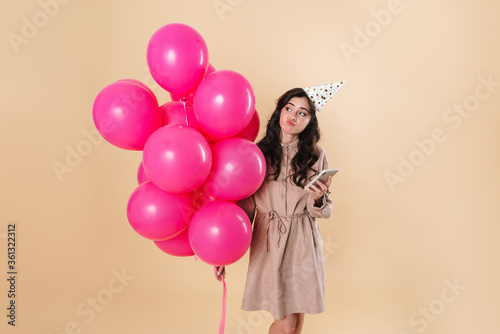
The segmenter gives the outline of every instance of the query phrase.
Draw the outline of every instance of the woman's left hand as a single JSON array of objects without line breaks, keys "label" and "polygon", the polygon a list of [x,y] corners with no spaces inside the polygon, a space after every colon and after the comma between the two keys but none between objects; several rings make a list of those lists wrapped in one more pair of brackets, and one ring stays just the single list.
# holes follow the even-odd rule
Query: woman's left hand
[{"label": "woman's left hand", "polygon": [[225,266],[214,266],[214,273],[217,280],[220,281],[225,278],[226,273],[225,270]]},{"label": "woman's left hand", "polygon": [[314,185],[312,185],[306,189],[312,196],[315,201],[319,200],[325,193],[329,193],[329,189],[328,189],[330,185],[332,180],[332,176],[329,176],[328,179],[324,185],[321,181],[317,181]]}]

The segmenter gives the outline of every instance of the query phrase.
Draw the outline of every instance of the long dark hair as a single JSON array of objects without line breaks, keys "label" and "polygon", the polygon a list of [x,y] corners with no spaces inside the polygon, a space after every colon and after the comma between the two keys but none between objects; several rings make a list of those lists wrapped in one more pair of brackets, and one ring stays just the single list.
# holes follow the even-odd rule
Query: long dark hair
[{"label": "long dark hair", "polygon": [[291,162],[293,173],[291,176],[294,184],[303,188],[308,178],[308,173],[311,169],[315,175],[319,172],[312,168],[318,159],[320,154],[317,144],[320,138],[320,132],[318,122],[316,115],[316,109],[314,104],[302,88],[294,88],[284,93],[277,101],[276,108],[268,122],[265,137],[257,143],[258,146],[269,161],[274,173],[268,174],[268,180],[277,180],[281,170],[283,156],[283,152],[280,139],[281,129],[279,122],[282,108],[294,97],[306,98],[308,102],[310,109],[311,120],[307,126],[299,135],[298,151]]}]

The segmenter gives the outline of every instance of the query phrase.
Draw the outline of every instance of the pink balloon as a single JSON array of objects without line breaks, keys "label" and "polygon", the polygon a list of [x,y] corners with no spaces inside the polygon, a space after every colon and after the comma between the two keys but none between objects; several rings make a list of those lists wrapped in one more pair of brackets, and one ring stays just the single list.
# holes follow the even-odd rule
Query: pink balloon
[{"label": "pink balloon", "polygon": [[198,188],[193,191],[196,204],[196,208],[198,209],[208,203],[218,200],[218,199],[212,196],[207,194],[203,189]]},{"label": "pink balloon", "polygon": [[235,262],[241,258],[246,252],[250,246],[252,235],[252,231],[251,224],[248,217],[244,211],[236,204],[224,201],[214,201],[200,208],[194,215],[191,220],[188,232],[190,244],[194,252],[200,259],[209,264],[216,266],[224,266]]},{"label": "pink balloon", "polygon": [[154,93],[150,87],[149,87],[144,83],[138,80],[132,79],[122,79],[117,81],[126,81],[134,83],[142,87],[146,90],[153,96],[157,103],[158,105],[158,101]]},{"label": "pink balloon", "polygon": [[129,81],[118,81],[107,86],[100,91],[95,100],[93,106],[93,119],[97,129],[104,139],[116,146],[124,149],[133,150],[142,150],[147,140],[151,134],[161,126],[161,117],[158,105],[154,97],[144,88],[136,84]]},{"label": "pink balloon", "polygon": [[151,181],[146,181],[137,187],[130,197],[127,207],[127,215],[129,222],[134,230],[143,237],[153,240],[164,240],[174,237],[186,229],[195,211],[193,193],[175,195],[164,191],[155,186]]},{"label": "pink balloon", "polygon": [[240,74],[236,72],[228,70],[220,70],[207,75],[195,91],[194,102],[194,113],[201,131],[207,138],[216,141],[229,138],[235,135],[244,129],[251,119],[255,109],[255,99],[253,90],[247,79]]},{"label": "pink balloon", "polygon": [[[191,92],[190,94],[184,97],[178,95],[172,94],[174,93],[169,93],[172,101],[179,102],[188,102],[193,105],[194,93],[195,92]],[[215,71],[215,68],[210,64],[209,63],[207,71],[205,75],[205,76]]]},{"label": "pink balloon", "polygon": [[236,201],[247,197],[254,193],[260,186],[265,178],[266,168],[265,158],[258,146],[248,140],[241,138],[232,138],[217,142],[212,145],[212,167],[209,175],[202,188],[207,194],[222,200]]},{"label": "pink balloon", "polygon": [[193,92],[188,95],[184,97],[180,96],[170,93],[171,100],[174,102],[187,102],[191,104],[193,104],[194,94],[194,92]]},{"label": "pink balloon", "polygon": [[148,181],[149,179],[149,178],[145,172],[144,170],[142,160],[138,168],[137,175],[137,180],[139,185],[144,182]]},{"label": "pink balloon", "polygon": [[166,90],[176,95],[183,97],[195,90],[205,75],[209,63],[207,46],[201,35],[194,29],[187,25],[179,23],[173,23],[164,26],[157,30],[150,39],[147,49],[147,61],[150,72],[157,83]]},{"label": "pink balloon", "polygon": [[209,63],[206,74],[204,75],[206,76],[216,71],[215,67],[211,64]]},{"label": "pink balloon", "polygon": [[194,116],[193,108],[192,104],[186,102],[184,103],[171,101],[164,104],[160,107],[160,110],[162,118],[162,126],[167,125],[175,124],[189,126],[197,130],[196,118]]},{"label": "pink balloon", "polygon": [[248,124],[241,132],[233,137],[237,137],[247,139],[253,142],[254,142],[258,135],[260,128],[260,119],[257,110],[255,110],[253,115],[249,123]]},{"label": "pink balloon", "polygon": [[186,126],[173,124],[162,127],[152,134],[145,146],[143,152],[143,163],[145,171],[153,183],[161,189],[175,194],[189,192],[199,187],[205,180],[209,174],[212,162],[212,156],[209,144],[203,136],[196,130]]},{"label": "pink balloon", "polygon": [[190,245],[188,235],[188,231],[189,227],[182,232],[178,235],[172,238],[165,240],[158,241],[154,241],[155,245],[164,252],[170,255],[182,257],[191,256],[195,254]]}]

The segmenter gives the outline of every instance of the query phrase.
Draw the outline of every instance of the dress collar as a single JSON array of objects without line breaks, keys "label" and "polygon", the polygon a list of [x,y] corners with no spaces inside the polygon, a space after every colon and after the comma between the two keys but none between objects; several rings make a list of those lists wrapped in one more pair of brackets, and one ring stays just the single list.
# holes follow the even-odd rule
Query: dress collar
[{"label": "dress collar", "polygon": [[296,139],[296,140],[292,142],[287,144],[282,142],[281,141],[281,146],[285,148],[286,147],[287,147],[296,151],[298,148],[299,139]]}]

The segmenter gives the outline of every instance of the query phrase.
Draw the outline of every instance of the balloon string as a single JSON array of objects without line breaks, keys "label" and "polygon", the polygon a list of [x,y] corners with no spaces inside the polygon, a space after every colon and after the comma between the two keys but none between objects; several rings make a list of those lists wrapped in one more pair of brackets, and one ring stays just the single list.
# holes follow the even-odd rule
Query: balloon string
[{"label": "balloon string", "polygon": [[185,115],[186,125],[189,126],[189,123],[187,113],[186,103],[186,99],[187,98],[183,97],[180,102],[183,104]]},{"label": "balloon string", "polygon": [[221,317],[219,329],[219,334],[224,334],[225,326],[226,305],[227,299],[227,290],[225,281],[223,276],[221,277],[223,284],[223,293],[222,304]]}]

